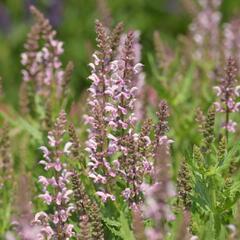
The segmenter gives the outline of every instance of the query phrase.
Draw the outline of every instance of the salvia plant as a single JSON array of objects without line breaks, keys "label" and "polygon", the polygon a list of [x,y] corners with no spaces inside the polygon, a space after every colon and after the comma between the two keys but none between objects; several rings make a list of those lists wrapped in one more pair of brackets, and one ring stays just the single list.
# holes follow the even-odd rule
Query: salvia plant
[{"label": "salvia plant", "polygon": [[[234,19],[221,25],[220,0],[193,1],[184,1],[184,5],[191,14],[192,18],[188,34],[179,38],[174,48],[157,29],[153,35],[154,54],[149,53],[145,54],[141,42],[141,32],[135,29],[126,30],[122,21],[112,27],[113,16],[105,1],[97,1],[97,7],[103,21],[95,20],[96,46],[89,60],[89,71],[87,79],[89,87],[82,95],[78,103],[73,102],[73,94],[70,83],[75,64],[71,60],[65,65],[62,57],[64,53],[62,41],[58,40],[56,32],[48,19],[34,6],[29,7],[34,20],[26,39],[21,56],[22,82],[19,88],[19,113],[7,105],[4,89],[4,77],[0,80],[0,239],[15,240],[112,240],[116,239],[131,240],[240,240],[240,199],[239,118],[239,56],[240,50],[239,19]],[[150,71],[145,70],[144,64],[146,60]]]}]

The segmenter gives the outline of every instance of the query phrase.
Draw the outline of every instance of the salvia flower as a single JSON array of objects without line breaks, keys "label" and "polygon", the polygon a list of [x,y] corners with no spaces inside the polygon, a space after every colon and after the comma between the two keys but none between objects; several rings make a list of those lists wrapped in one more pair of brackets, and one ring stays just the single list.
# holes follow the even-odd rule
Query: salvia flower
[{"label": "salvia flower", "polygon": [[66,86],[68,83],[73,69],[73,65],[70,61],[65,70],[62,67],[62,63],[60,58],[64,51],[63,48],[63,42],[56,39],[56,32],[51,25],[48,19],[45,18],[44,15],[33,6],[32,5],[30,9],[35,18],[35,23],[31,29],[28,35],[27,41],[24,46],[26,51],[21,55],[21,62],[24,68],[22,71],[23,79],[29,86],[33,87],[34,91],[45,100],[49,100],[49,96],[51,96],[55,99],[61,99],[64,95],[66,90]]},{"label": "salvia flower", "polygon": [[[97,40],[99,50],[93,54],[94,62],[90,64],[92,71],[89,79],[93,82],[89,90],[90,94],[88,102],[92,110],[86,118],[86,122],[90,125],[89,134],[89,138],[86,144],[86,149],[90,156],[90,172],[89,176],[97,183],[105,184],[108,178],[114,177],[115,174],[106,158],[108,157],[109,151],[112,152],[116,151],[116,142],[113,136],[107,134],[106,127],[114,124],[114,115],[117,111],[112,104],[108,100],[108,95],[114,91],[110,84],[110,75],[111,69],[109,64],[112,56],[112,51],[110,47],[110,38],[107,31],[101,23],[97,20],[96,24]],[[111,148],[108,148],[108,141],[111,141]]]},{"label": "salvia flower", "polygon": [[228,60],[227,65],[225,71],[225,77],[220,80],[219,85],[214,87],[214,89],[219,100],[215,103],[216,111],[219,112],[224,112],[225,114],[225,120],[223,124],[223,128],[225,128],[227,133],[228,132],[235,132],[236,128],[236,123],[232,120],[230,118],[230,113],[237,112],[239,112],[240,108],[239,109],[240,103],[236,101],[239,95],[239,91],[240,87],[237,84],[237,68],[236,63],[234,59],[230,57]]},{"label": "salvia flower", "polygon": [[[130,34],[132,34],[131,47],[133,49],[128,49],[133,52],[131,54],[133,57],[134,70],[136,74],[132,75],[131,85],[135,87],[136,87],[135,92],[135,103],[134,109],[135,117],[139,120],[143,119],[144,114],[145,116],[145,111],[143,101],[144,103],[144,98],[145,74],[141,71],[143,65],[140,63],[141,59],[141,51],[142,47],[140,43],[140,31],[134,31]],[[121,59],[121,57],[125,63],[126,59],[123,54],[126,48],[126,40],[130,37],[126,34],[122,34],[121,36],[119,45],[118,50],[118,54],[117,58]]]},{"label": "salvia flower", "polygon": [[[129,32],[125,38],[124,42],[121,46],[121,52],[115,55],[113,50],[117,47],[112,48],[111,39],[106,29],[98,20],[96,24],[98,51],[93,54],[94,63],[91,63],[92,73],[89,78],[93,82],[89,90],[90,94],[88,102],[91,108],[91,112],[85,119],[90,126],[89,133],[89,138],[86,144],[86,150],[90,153],[89,176],[93,179],[95,183],[104,185],[107,183],[111,185],[118,173],[125,177],[126,173],[121,169],[121,165],[129,151],[127,141],[137,140],[137,134],[134,133],[134,128],[136,121],[134,110],[136,94],[135,80],[139,74],[141,69],[141,64],[136,63],[134,48],[135,36],[134,32]],[[114,200],[114,196],[102,186],[96,194],[101,197],[103,201]],[[111,158],[117,153],[121,153],[121,157],[116,159]]]},{"label": "salvia flower", "polygon": [[[116,68],[115,76],[117,80],[115,84],[119,86],[114,97],[116,106],[118,106],[118,114],[117,123],[118,129],[121,129],[117,136],[119,137],[118,144],[118,148],[122,155],[119,158],[120,169],[119,174],[128,182],[128,186],[122,192],[123,197],[131,204],[140,200],[141,191],[140,187],[146,173],[149,173],[151,168],[148,157],[149,147],[151,143],[149,136],[151,126],[150,122],[146,122],[142,130],[141,134],[135,133],[135,126],[137,119],[135,114],[137,108],[136,101],[138,93],[138,84],[141,73],[142,64],[138,63],[137,60],[141,57],[136,55],[136,48],[140,48],[136,42],[136,32],[129,32],[126,37],[125,42],[122,48],[122,54],[119,63],[122,63],[122,68],[121,65]],[[143,144],[147,148],[142,148]]]},{"label": "salvia flower", "polygon": [[70,239],[74,234],[73,229],[73,225],[68,223],[68,219],[71,214],[73,210],[73,206],[70,202],[70,198],[72,194],[72,190],[69,188],[69,184],[72,173],[67,168],[66,163],[63,162],[64,156],[68,155],[67,149],[72,145],[68,142],[64,144],[63,139],[66,129],[66,114],[62,111],[56,121],[54,125],[53,130],[48,133],[48,147],[44,146],[40,147],[43,153],[44,160],[40,160],[40,164],[44,165],[44,169],[49,173],[50,177],[39,176],[39,182],[42,186],[42,192],[39,196],[47,206],[48,205],[53,208],[53,214],[48,214],[44,212],[40,212],[35,215],[34,223],[39,226],[41,226],[41,235],[39,239],[49,239],[53,238],[60,239]]}]

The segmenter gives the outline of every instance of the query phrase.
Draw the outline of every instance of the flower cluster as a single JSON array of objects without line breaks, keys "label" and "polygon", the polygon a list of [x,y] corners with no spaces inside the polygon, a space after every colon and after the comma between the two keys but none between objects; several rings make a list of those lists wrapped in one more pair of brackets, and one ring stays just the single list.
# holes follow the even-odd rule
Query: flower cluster
[{"label": "flower cluster", "polygon": [[[144,80],[144,75],[141,73],[142,65],[139,61],[140,57],[140,46],[138,42],[138,33],[130,31],[128,34],[120,36],[118,30],[118,35],[119,47],[112,48],[111,39],[116,38],[111,36],[100,22],[97,22],[97,39],[99,50],[93,55],[95,62],[91,63],[92,73],[89,78],[93,82],[89,90],[90,94],[88,102],[92,110],[86,118],[87,122],[90,126],[86,150],[90,153],[89,176],[101,187],[97,193],[105,203],[108,199],[115,200],[115,196],[109,190],[109,186],[113,186],[117,178],[121,178],[127,183],[122,192],[123,197],[131,204],[140,201],[141,197],[141,192],[140,187],[143,181],[145,174],[150,172],[151,167],[148,160],[150,149],[151,141],[149,137],[150,131],[150,125],[145,124],[142,129],[141,133],[136,133],[135,129],[137,120],[136,115],[136,98],[139,93],[137,85]],[[104,187],[108,183],[108,189]]]},{"label": "flower cluster", "polygon": [[[46,19],[42,13],[32,6],[30,9],[36,20],[36,22],[31,29],[28,35],[27,41],[25,44],[25,52],[21,56],[21,62],[24,68],[22,71],[23,77],[22,89],[23,99],[27,98],[26,91],[30,88],[45,100],[49,100],[49,96],[51,96],[55,99],[60,99],[64,96],[65,90],[70,78],[73,68],[73,64],[71,63],[68,64],[65,70],[63,70],[62,65],[60,58],[64,51],[63,48],[63,42],[56,39],[56,32],[50,24],[48,19]],[[26,108],[27,106],[24,105],[29,103],[25,100],[25,104],[22,105]]]},{"label": "flower cluster", "polygon": [[212,59],[219,59],[219,54],[218,49],[220,42],[220,38],[219,27],[221,19],[221,14],[218,10],[221,4],[221,0],[198,0],[199,6],[199,11],[196,15],[195,18],[190,26],[190,31],[194,42],[196,46],[196,49],[194,55],[195,59],[201,59],[205,57],[209,57]]},{"label": "flower cluster", "polygon": [[227,66],[225,72],[225,77],[220,80],[220,82],[219,86],[215,86],[214,89],[216,92],[216,94],[219,99],[219,101],[215,102],[216,111],[219,112],[224,112],[226,117],[223,126],[228,132],[235,132],[236,128],[236,122],[232,121],[229,117],[230,113],[235,112],[239,112],[240,108],[239,109],[240,103],[236,101],[239,95],[239,86],[237,86],[237,81],[236,77],[237,73],[237,68],[235,60],[233,58],[229,58],[227,64]]},{"label": "flower cluster", "polygon": [[90,125],[88,142],[87,140],[86,149],[90,156],[90,161],[89,165],[90,169],[89,176],[97,183],[106,184],[111,179],[115,177],[116,173],[113,166],[108,162],[109,157],[117,151],[117,138],[108,132],[108,127],[112,128],[117,126],[115,118],[117,110],[109,100],[114,94],[116,90],[116,86],[112,86],[111,77],[112,69],[110,64],[113,54],[111,46],[111,38],[108,34],[104,26],[98,21],[96,23],[97,41],[99,50],[93,54],[94,62],[90,64],[92,71],[89,79],[93,82],[89,90],[90,94],[88,102],[91,108],[89,115],[86,118],[86,122]]},{"label": "flower cluster", "polygon": [[[131,85],[136,87],[135,100],[134,113],[137,119],[139,120],[143,119],[144,115],[145,115],[145,111],[143,103],[144,101],[144,97],[145,75],[142,71],[138,71],[140,72],[134,76],[131,81]],[[133,31],[132,34],[132,54],[134,55],[133,60],[133,64],[136,65],[141,68],[141,64],[138,63],[141,61],[141,51],[142,47],[140,43],[140,32],[138,31]],[[120,40],[120,42],[118,48],[118,54],[116,58],[119,59],[123,58],[123,52],[125,48],[125,44],[128,37],[127,34],[122,34]]]},{"label": "flower cluster", "polygon": [[63,137],[65,133],[66,123],[66,114],[62,111],[59,115],[54,126],[53,130],[49,132],[48,136],[49,144],[49,150],[46,146],[39,147],[43,152],[44,160],[40,160],[40,164],[44,165],[44,169],[50,173],[51,177],[39,176],[39,183],[41,183],[43,193],[39,195],[46,205],[52,206],[53,210],[53,214],[48,214],[44,212],[40,212],[35,215],[34,224],[42,226],[41,233],[39,239],[45,239],[46,236],[49,239],[53,238],[62,239],[70,239],[73,235],[73,225],[68,223],[68,219],[74,207],[70,203],[70,198],[72,191],[68,187],[72,173],[67,169],[66,163],[63,162],[65,156],[69,154],[69,147],[71,146],[71,142],[67,142],[64,146],[64,149],[62,149],[63,141]]}]

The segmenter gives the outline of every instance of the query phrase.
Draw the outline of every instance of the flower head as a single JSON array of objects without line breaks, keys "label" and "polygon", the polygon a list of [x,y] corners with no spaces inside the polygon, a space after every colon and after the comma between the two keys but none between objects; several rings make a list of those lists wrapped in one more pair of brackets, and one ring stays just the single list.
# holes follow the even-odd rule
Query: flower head
[{"label": "flower head", "polygon": [[[46,171],[52,170],[51,172],[53,175],[49,178],[43,176],[39,176],[39,182],[42,186],[43,193],[39,195],[45,204],[49,205],[55,209],[54,214],[48,214],[44,212],[37,213],[34,220],[34,224],[41,227],[41,236],[49,239],[53,236],[62,238],[67,239],[73,236],[74,234],[72,230],[73,226],[68,223],[68,219],[71,213],[72,209],[70,202],[70,197],[73,191],[69,189],[70,178],[72,174],[66,167],[66,163],[62,162],[64,157],[69,155],[69,148],[73,145],[69,142],[64,144],[63,139],[64,135],[66,131],[66,114],[62,111],[56,121],[53,128],[48,135],[49,145],[48,147],[42,146],[41,149],[43,152],[44,161],[40,161],[40,163],[44,163]],[[55,226],[54,228],[51,226]]]}]

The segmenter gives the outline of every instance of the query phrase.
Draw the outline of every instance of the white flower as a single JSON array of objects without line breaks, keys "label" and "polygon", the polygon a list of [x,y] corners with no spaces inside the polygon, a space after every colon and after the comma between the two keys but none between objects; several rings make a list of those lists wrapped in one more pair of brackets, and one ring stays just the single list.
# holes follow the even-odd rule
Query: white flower
[{"label": "white flower", "polygon": [[72,142],[67,142],[64,147],[64,153],[69,154],[70,154],[71,150],[70,152],[70,149],[73,144]]}]

